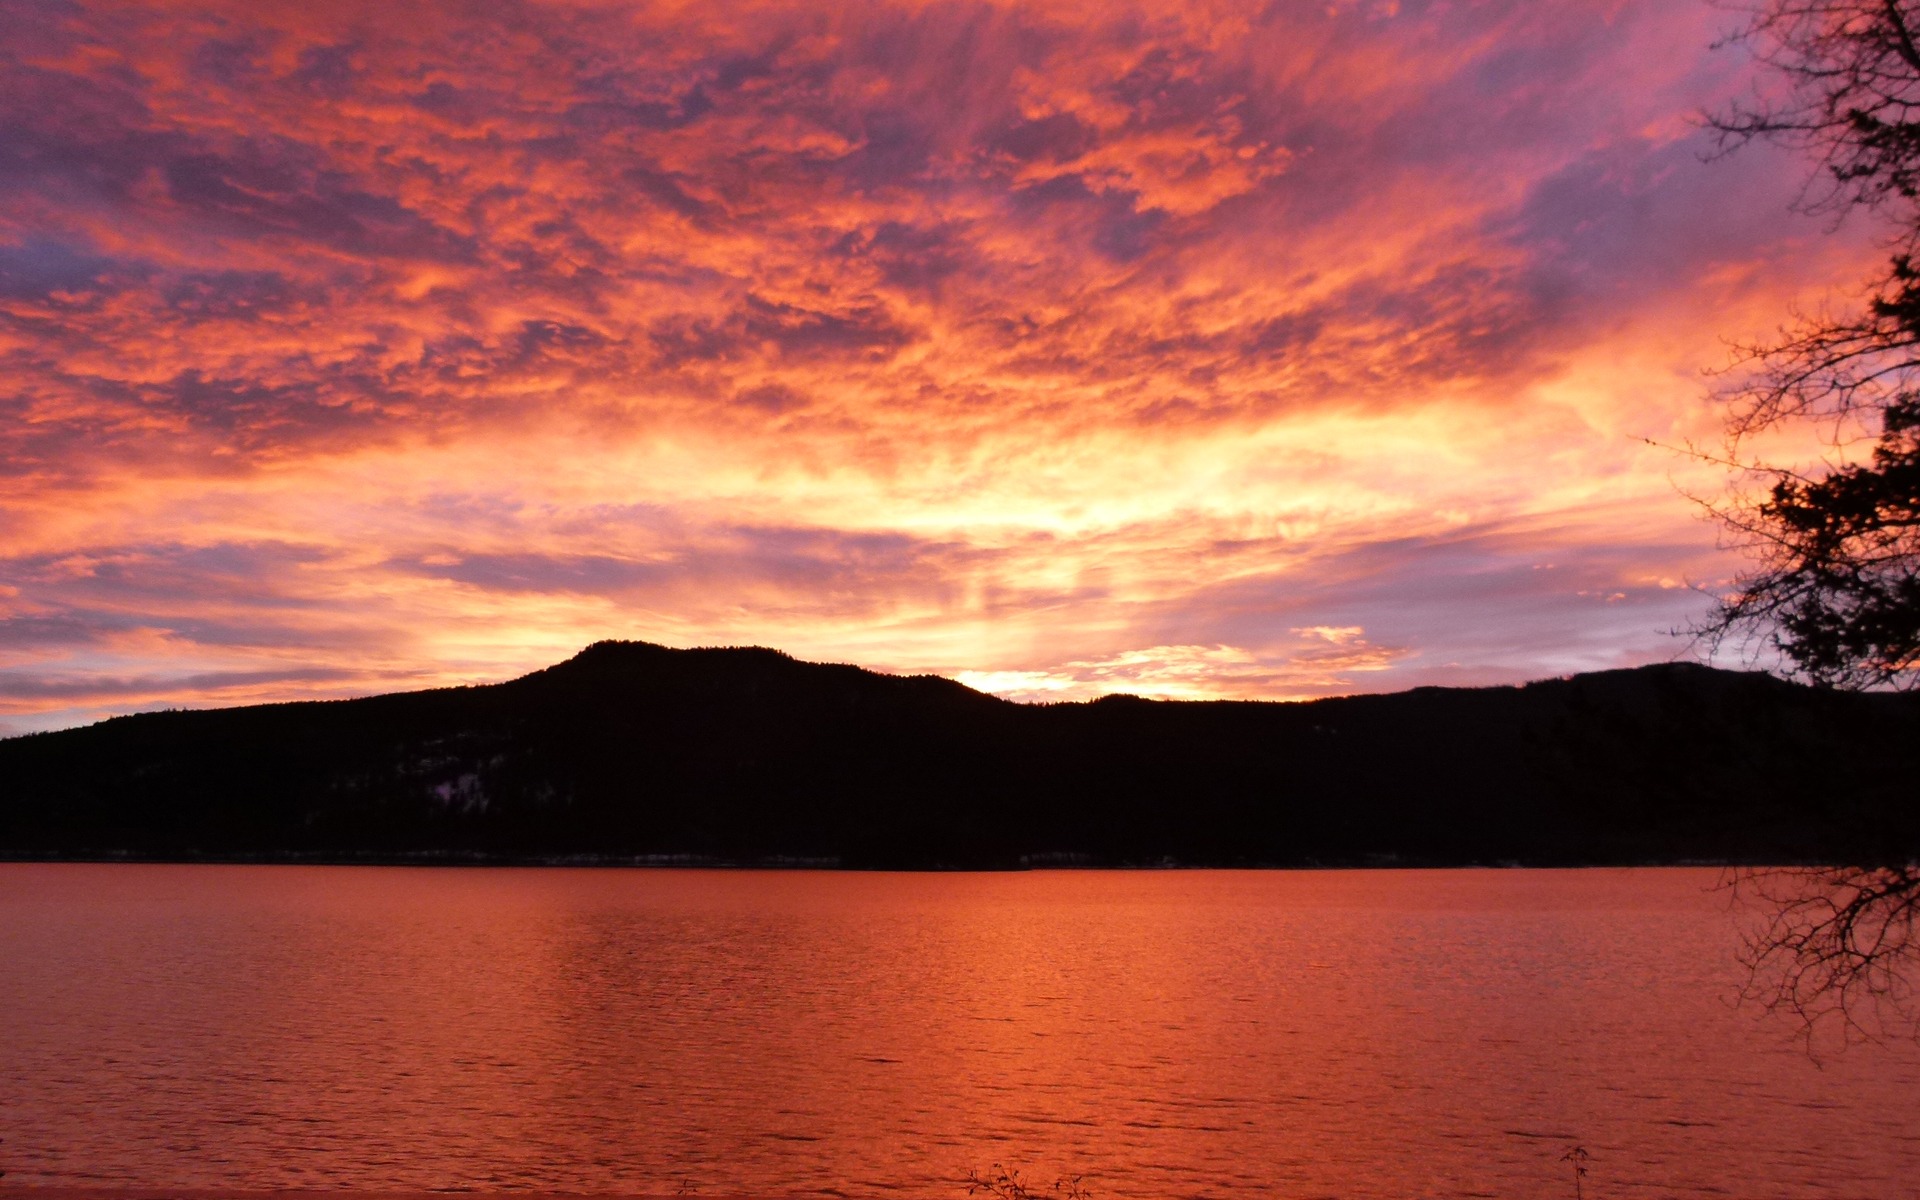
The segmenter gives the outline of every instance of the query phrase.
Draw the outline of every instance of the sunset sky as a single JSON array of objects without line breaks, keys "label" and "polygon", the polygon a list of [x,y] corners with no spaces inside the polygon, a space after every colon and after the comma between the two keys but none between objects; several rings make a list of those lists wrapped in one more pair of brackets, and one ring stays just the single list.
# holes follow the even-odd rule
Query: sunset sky
[{"label": "sunset sky", "polygon": [[1843,301],[1876,258],[1872,228],[1791,213],[1806,164],[1765,146],[1712,162],[1696,116],[1762,83],[1742,49],[1712,49],[1738,16],[1691,0],[1310,0],[1251,3],[423,3],[0,1],[0,734],[72,725],[123,711],[360,694],[511,677],[616,636],[680,646],[754,644],[896,672],[937,672],[1021,700],[1100,695],[1290,698],[1445,683],[1502,683],[1689,655],[1683,627],[1737,568],[1686,493],[1713,494],[1721,477],[1658,444],[1717,440],[1709,370],[1801,308]]}]

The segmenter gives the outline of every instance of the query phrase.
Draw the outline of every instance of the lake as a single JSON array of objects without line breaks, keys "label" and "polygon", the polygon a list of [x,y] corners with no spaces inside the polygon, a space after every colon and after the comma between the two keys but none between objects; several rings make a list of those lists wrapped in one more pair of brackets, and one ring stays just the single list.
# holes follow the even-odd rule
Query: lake
[{"label": "lake", "polygon": [[1737,1005],[1736,919],[1714,870],[882,873],[0,864],[0,1161],[7,1184],[200,1188],[543,1189],[593,1193],[963,1196],[966,1171],[1005,1162],[1039,1185],[1076,1173],[1097,1197],[1573,1196],[1572,1147],[1590,1152],[1586,1196],[1908,1196],[1920,1173],[1920,1049],[1864,1046],[1816,1063],[1788,1021]]}]

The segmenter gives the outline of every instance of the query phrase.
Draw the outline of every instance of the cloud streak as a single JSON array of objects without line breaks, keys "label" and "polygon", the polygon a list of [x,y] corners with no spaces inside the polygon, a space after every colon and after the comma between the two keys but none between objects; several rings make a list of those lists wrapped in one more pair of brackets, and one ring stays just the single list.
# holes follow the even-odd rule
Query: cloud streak
[{"label": "cloud streak", "polygon": [[1762,331],[1790,302],[1854,277],[1873,252],[1862,230],[1835,237],[1786,214],[1799,169],[1764,152],[1709,165],[1690,115],[1746,82],[1709,9],[1641,2],[1277,6],[732,3],[690,6],[517,1],[489,7],[72,1],[25,7],[0,57],[0,721],[24,731],[151,703],[207,703],[503,677],[608,635],[701,645],[744,640],[891,669],[966,672],[1015,694],[1309,695],[1452,677],[1490,682],[1667,656],[1697,597],[1671,583],[1731,572],[1669,478],[1691,468],[1636,441],[1712,431],[1697,372],[1724,359],[1719,338]]}]

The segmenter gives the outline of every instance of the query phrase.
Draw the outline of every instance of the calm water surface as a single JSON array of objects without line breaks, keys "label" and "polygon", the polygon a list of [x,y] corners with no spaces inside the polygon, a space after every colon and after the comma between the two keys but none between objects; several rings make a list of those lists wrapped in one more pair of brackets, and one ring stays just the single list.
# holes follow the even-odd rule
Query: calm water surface
[{"label": "calm water surface", "polygon": [[904,1194],[958,1199],[966,1170],[1013,1162],[1040,1182],[1078,1172],[1099,1196],[1572,1196],[1566,1149],[1588,1148],[1587,1196],[1914,1196],[1920,1161],[1920,1050],[1872,1047],[1817,1066],[1784,1024],[1735,1007],[1734,923],[1713,871],[1129,872],[927,875],[665,871],[0,865],[0,1163],[11,1184],[137,1184],[175,1187],[550,1188],[583,1192]]}]

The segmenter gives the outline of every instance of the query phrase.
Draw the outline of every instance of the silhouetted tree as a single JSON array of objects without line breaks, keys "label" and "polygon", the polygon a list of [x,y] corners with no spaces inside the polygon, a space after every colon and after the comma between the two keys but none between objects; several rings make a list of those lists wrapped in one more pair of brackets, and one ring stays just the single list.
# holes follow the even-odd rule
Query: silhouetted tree
[{"label": "silhouetted tree", "polygon": [[1811,210],[1871,209],[1885,219],[1894,241],[1888,267],[1857,312],[1802,320],[1773,343],[1745,348],[1737,383],[1728,390],[1730,461],[1739,462],[1757,434],[1784,426],[1813,426],[1825,435],[1830,453],[1811,467],[1746,462],[1747,482],[1718,512],[1734,539],[1757,558],[1704,630],[1713,641],[1756,637],[1778,652],[1784,669],[1821,684],[1910,688],[1920,681],[1920,375],[1920,131],[1920,5],[1910,0],[1771,0],[1739,34],[1785,87],[1776,97],[1710,119],[1725,149],[1762,137],[1810,150],[1820,165],[1802,200]]},{"label": "silhouetted tree", "polygon": [[1761,920],[1750,930],[1742,949],[1751,971],[1745,997],[1773,1010],[1790,1013],[1801,1021],[1811,1045],[1815,1032],[1822,1029],[1842,1042],[1920,1034],[1920,997],[1914,967],[1920,956],[1920,872],[1908,867],[1868,868],[1796,868],[1740,871],[1736,886],[1749,889],[1761,903]]},{"label": "silhouetted tree", "polygon": [[[1770,70],[1771,94],[1708,119],[1726,151],[1760,138],[1805,150],[1818,162],[1801,198],[1802,208],[1841,215],[1863,209],[1886,224],[1889,263],[1856,311],[1800,319],[1772,343],[1747,348],[1727,391],[1729,460],[1744,473],[1715,514],[1755,562],[1701,630],[1712,645],[1738,640],[1772,650],[1778,670],[1835,687],[1913,689],[1920,680],[1920,3],[1915,0],[1765,0],[1736,35]],[[1846,868],[1783,872],[1749,880],[1767,900],[1772,916],[1748,944],[1758,997],[1814,1022],[1834,1015],[1858,1031],[1863,1001],[1891,1010],[1911,1030],[1911,982],[1920,967],[1915,921],[1920,882],[1912,845],[1890,838],[1884,860]],[[1796,427],[1818,430],[1827,452],[1811,465],[1771,465],[1750,456],[1757,434]]]}]

